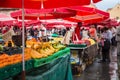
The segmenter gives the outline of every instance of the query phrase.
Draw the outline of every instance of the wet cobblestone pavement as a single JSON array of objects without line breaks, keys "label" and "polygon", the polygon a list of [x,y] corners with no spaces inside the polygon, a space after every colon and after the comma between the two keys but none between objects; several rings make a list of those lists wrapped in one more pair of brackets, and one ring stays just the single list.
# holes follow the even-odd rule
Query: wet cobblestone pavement
[{"label": "wet cobblestone pavement", "polygon": [[110,53],[111,51],[110,56],[111,60],[110,64],[109,62],[105,62],[99,63],[100,59],[96,59],[93,64],[92,64],[88,67],[86,69],[81,75],[82,76],[73,76],[74,79],[72,80],[119,80],[117,72],[118,68],[117,61],[117,52],[115,51],[117,51],[116,47],[112,47]]}]

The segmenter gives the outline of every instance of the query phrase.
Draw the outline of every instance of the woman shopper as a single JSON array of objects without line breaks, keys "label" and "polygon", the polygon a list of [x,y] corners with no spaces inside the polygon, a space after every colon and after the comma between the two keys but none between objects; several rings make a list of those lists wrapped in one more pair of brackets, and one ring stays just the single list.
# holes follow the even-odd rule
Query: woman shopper
[{"label": "woman shopper", "polygon": [[61,42],[62,44],[69,45],[70,43],[71,38],[71,34],[72,34],[69,28],[68,27],[66,33]]},{"label": "woman shopper", "polygon": [[105,27],[103,30],[101,42],[102,44],[102,62],[106,62],[106,61],[110,62],[110,50],[111,40],[112,36],[111,38],[111,33],[109,29]]}]

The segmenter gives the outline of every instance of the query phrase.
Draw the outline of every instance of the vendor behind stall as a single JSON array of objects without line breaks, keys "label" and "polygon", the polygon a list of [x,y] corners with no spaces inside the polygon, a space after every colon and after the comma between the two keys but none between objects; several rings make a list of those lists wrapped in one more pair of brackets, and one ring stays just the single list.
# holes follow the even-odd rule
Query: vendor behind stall
[{"label": "vendor behind stall", "polygon": [[78,22],[77,25],[77,27],[76,27],[74,32],[72,36],[72,41],[76,41],[78,37],[78,40],[81,40],[80,29],[82,26],[82,22]]}]

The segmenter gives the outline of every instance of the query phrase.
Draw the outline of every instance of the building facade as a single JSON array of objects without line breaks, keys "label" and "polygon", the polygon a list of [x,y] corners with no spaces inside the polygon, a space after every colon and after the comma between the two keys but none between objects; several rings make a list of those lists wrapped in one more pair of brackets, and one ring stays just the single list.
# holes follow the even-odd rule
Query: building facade
[{"label": "building facade", "polygon": [[115,5],[113,8],[110,8],[106,11],[110,13],[110,18],[120,19],[120,4]]}]

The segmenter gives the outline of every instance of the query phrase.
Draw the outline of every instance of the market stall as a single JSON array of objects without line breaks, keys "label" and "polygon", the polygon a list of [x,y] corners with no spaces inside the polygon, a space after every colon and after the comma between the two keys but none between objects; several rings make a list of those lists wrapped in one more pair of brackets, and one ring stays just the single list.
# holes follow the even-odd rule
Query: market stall
[{"label": "market stall", "polygon": [[97,43],[95,43],[93,44],[88,46],[85,44],[71,44],[67,46],[70,48],[71,52],[71,59],[70,59],[72,67],[72,71],[74,75],[79,75],[80,77],[80,75],[89,65],[93,63],[96,57],[97,53]]},{"label": "market stall", "polygon": [[[47,80],[62,80],[72,80],[72,76],[70,62],[69,60],[70,56],[70,49],[65,47],[64,45],[52,43],[44,42],[43,43],[32,41],[28,40],[26,44],[27,44],[27,48],[25,48],[25,60],[26,78],[28,80],[34,80],[34,79],[38,80],[42,79]],[[18,48],[11,47],[12,48],[9,47],[9,49],[10,51],[7,50],[6,53],[1,53],[0,56],[0,79],[2,80],[9,79],[13,79],[17,77],[18,80],[20,79],[21,80],[21,78],[19,74],[21,74],[22,70],[22,59],[21,50],[18,51]],[[10,46],[6,44],[6,48],[7,47]],[[40,45],[40,44],[42,44],[42,49]],[[11,48],[14,49],[11,51]],[[9,55],[9,52],[11,53]],[[18,53],[14,53],[16,52],[18,52]],[[17,49],[16,51],[14,50]],[[2,52],[2,50],[0,51]],[[54,74],[55,73],[57,74]]]},{"label": "market stall", "polygon": [[[33,80],[37,78],[37,80],[44,79],[49,80],[51,80],[51,78],[55,80],[57,79],[61,80],[61,76],[63,80],[72,80],[72,78],[71,68],[69,59],[70,57],[70,49],[63,45],[55,41],[44,42],[44,40],[40,37],[37,39],[33,37],[34,38],[28,39],[26,41],[26,46],[24,49],[24,53],[25,53],[24,57],[25,61],[26,79],[29,80],[31,80],[31,76]],[[15,33],[16,31],[18,34],[20,26],[17,28],[18,30],[13,31],[13,27],[11,27],[8,31],[2,34],[2,39],[3,37],[4,43],[2,44],[0,44],[0,64],[0,79],[3,80],[8,79],[12,79],[16,78],[21,80],[20,74],[22,73],[22,36]],[[50,76],[46,78],[45,76],[47,76],[50,75]],[[56,72],[56,77],[55,75],[54,72]],[[37,77],[38,75],[42,77]],[[43,40],[38,40],[38,39],[42,39]],[[36,76],[32,75],[35,74],[36,74]],[[43,67],[42,69],[40,68]],[[63,73],[65,74],[60,74]],[[67,77],[70,76],[71,76],[71,77]],[[14,32],[14,36],[13,34]],[[37,74],[36,72],[37,70]],[[43,69],[44,68],[46,69]],[[42,74],[43,73],[45,74]],[[60,76],[57,76],[58,75]]]}]

